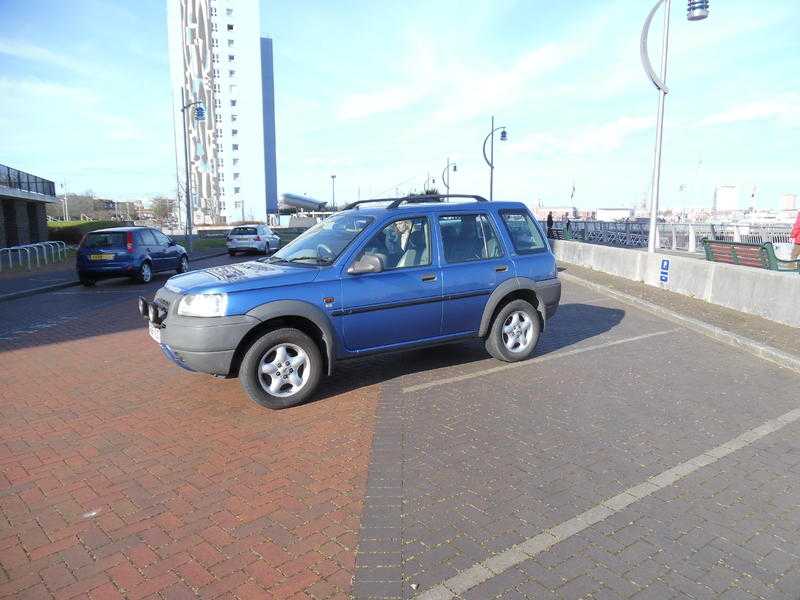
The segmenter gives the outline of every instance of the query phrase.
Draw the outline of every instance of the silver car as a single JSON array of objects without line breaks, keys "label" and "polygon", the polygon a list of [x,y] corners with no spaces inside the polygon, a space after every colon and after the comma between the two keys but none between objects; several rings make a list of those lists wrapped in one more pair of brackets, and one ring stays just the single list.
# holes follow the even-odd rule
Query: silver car
[{"label": "silver car", "polygon": [[258,224],[234,227],[228,235],[226,244],[229,254],[232,256],[239,252],[259,252],[267,254],[278,249],[280,245],[280,239],[266,224]]}]

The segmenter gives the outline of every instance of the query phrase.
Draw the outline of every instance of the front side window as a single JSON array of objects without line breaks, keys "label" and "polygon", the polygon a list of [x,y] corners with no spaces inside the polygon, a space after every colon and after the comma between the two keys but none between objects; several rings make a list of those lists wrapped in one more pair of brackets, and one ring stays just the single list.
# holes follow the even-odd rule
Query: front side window
[{"label": "front side window", "polygon": [[168,246],[170,241],[168,237],[162,233],[152,229],[152,233],[155,237],[157,244],[163,246]]},{"label": "front side window", "polygon": [[545,244],[539,231],[527,211],[519,210],[501,210],[500,213],[516,251],[520,254],[534,253],[544,250]]},{"label": "front side window", "polygon": [[424,217],[403,219],[392,222],[381,230],[369,241],[356,259],[360,260],[367,254],[377,256],[381,262],[384,270],[388,270],[412,267],[427,266],[431,264],[431,245],[428,219]]},{"label": "front side window", "polygon": [[373,217],[360,214],[356,211],[335,214],[318,223],[281,249],[265,262],[281,261],[310,265],[325,265],[333,263],[357,236],[374,221]]},{"label": "front side window", "polygon": [[455,263],[498,258],[502,257],[503,251],[497,236],[486,214],[466,214],[464,215],[443,215],[439,217],[439,222],[445,259],[449,263]]}]

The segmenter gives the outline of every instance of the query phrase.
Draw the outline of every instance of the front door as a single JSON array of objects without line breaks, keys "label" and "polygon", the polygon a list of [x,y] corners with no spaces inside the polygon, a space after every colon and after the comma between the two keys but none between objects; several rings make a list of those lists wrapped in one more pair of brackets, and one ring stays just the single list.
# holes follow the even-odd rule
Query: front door
[{"label": "front door", "polygon": [[356,260],[367,254],[375,255],[381,260],[383,271],[356,275],[342,274],[343,311],[342,322],[344,344],[348,351],[364,351],[402,345],[431,339],[440,335],[442,314],[442,285],[431,235],[431,223],[426,216],[397,219],[386,226],[364,245]]},{"label": "front door", "polygon": [[496,287],[508,279],[516,276],[513,263],[505,253],[489,214],[464,214],[442,215],[438,218],[443,250],[442,270],[443,284],[443,334],[448,335],[473,333],[478,331],[484,308],[489,297]]}]

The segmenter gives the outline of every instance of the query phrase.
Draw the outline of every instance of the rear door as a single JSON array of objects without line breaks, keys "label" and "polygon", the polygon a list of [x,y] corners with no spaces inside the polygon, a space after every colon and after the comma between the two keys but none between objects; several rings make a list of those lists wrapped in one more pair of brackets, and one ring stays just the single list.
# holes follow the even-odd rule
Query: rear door
[{"label": "rear door", "polygon": [[443,214],[437,217],[442,246],[443,308],[443,334],[448,335],[473,333],[478,331],[484,308],[491,293],[504,281],[515,276],[514,264],[505,251],[490,212]]},{"label": "rear door", "polygon": [[432,233],[432,224],[428,216],[405,216],[389,223],[367,242],[352,262],[357,261],[366,253],[378,256],[383,264],[383,272],[351,275],[344,271],[342,275],[343,308],[342,325],[344,344],[349,351],[363,351],[414,343],[438,337],[441,333],[441,280]]},{"label": "rear door", "polygon": [[161,265],[158,270],[172,270],[177,268],[178,254],[177,246],[170,245],[170,238],[161,232],[156,230],[152,230],[160,255]]},{"label": "rear door", "polygon": [[141,247],[138,254],[142,254],[150,259],[153,271],[160,271],[163,259],[162,253],[156,241],[153,230],[148,229],[144,229],[137,232],[137,236],[141,242]]}]

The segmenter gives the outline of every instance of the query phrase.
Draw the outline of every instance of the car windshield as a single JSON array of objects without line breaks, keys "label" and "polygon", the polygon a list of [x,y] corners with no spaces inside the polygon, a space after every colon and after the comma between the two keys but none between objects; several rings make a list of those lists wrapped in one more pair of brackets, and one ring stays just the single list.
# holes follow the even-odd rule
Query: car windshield
[{"label": "car windshield", "polygon": [[373,221],[373,217],[363,215],[356,212],[345,212],[336,214],[315,225],[266,260],[271,262],[280,261],[322,265],[333,263],[351,242]]}]

